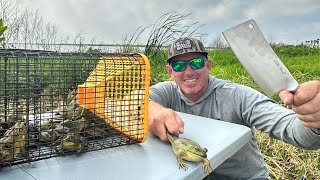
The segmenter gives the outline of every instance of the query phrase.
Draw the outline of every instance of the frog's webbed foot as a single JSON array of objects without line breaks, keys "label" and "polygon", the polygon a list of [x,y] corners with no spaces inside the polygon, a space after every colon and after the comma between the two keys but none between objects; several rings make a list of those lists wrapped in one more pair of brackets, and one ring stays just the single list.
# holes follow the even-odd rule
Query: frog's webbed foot
[{"label": "frog's webbed foot", "polygon": [[210,161],[207,159],[203,159],[203,166],[202,167],[207,174],[210,174],[213,170],[211,167]]},{"label": "frog's webbed foot", "polygon": [[185,170],[185,172],[188,168],[188,165],[183,161],[181,157],[179,157],[181,158],[177,157],[177,161],[179,165],[179,170],[181,168]]}]

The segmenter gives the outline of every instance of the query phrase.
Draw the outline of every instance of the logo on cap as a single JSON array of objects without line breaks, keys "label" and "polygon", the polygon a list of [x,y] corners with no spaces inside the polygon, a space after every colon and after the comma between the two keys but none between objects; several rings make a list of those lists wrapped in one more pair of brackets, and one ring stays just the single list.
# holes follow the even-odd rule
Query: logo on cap
[{"label": "logo on cap", "polygon": [[182,41],[176,42],[176,50],[187,49],[191,49],[192,47],[190,40],[184,40],[186,41]]}]

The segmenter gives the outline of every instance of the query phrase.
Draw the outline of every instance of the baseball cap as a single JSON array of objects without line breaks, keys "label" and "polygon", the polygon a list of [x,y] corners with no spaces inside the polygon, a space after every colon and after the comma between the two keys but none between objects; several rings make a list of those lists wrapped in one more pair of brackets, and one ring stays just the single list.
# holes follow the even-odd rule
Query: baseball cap
[{"label": "baseball cap", "polygon": [[179,55],[180,55],[193,52],[200,53],[202,53],[207,59],[207,54],[208,54],[205,49],[202,42],[199,40],[195,38],[187,37],[183,37],[178,39],[175,42],[169,46],[168,53],[168,57],[167,61],[169,64],[171,60],[175,57]]}]

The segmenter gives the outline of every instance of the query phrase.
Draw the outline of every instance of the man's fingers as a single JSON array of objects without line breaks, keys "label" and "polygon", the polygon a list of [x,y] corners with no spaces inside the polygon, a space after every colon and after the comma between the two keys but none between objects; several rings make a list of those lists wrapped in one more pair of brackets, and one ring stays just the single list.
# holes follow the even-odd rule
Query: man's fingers
[{"label": "man's fingers", "polygon": [[312,121],[308,122],[304,121],[301,121],[303,125],[309,128],[315,128],[315,129],[320,127],[320,121]]},{"label": "man's fingers", "polygon": [[318,112],[320,111],[320,93],[319,93],[315,95],[314,98],[307,102],[298,106],[294,105],[292,106],[292,110],[296,112],[298,114],[304,115],[317,113]]},{"label": "man's fingers", "polygon": [[293,98],[294,100],[292,92],[288,91],[281,91],[279,94],[279,96],[282,102],[286,105],[292,105],[293,103]]},{"label": "man's fingers", "polygon": [[320,81],[311,81],[304,83],[300,85],[299,89],[297,91],[294,95],[294,97],[293,102],[295,106],[299,106],[308,102],[313,99],[315,99],[315,96],[320,93]]},{"label": "man's fingers", "polygon": [[168,131],[172,134],[179,136],[179,134],[183,133],[184,123],[180,116],[174,111],[173,110],[165,109],[166,110],[162,111],[161,116],[157,116],[156,118],[150,119],[149,124],[149,130],[150,134],[157,136],[163,141],[168,141],[166,132]]},{"label": "man's fingers", "polygon": [[184,132],[184,122],[180,116],[176,113],[175,119],[176,119],[177,126],[179,131],[179,134],[183,134]]},{"label": "man's fingers", "polygon": [[151,135],[157,136],[163,141],[168,141],[167,136],[167,131],[168,131],[172,134],[178,136],[184,132],[184,123],[180,116],[174,111],[171,109],[166,108],[156,102],[150,101],[149,106],[149,131]]},{"label": "man's fingers", "polygon": [[[302,121],[306,123],[316,122],[319,123],[320,126],[320,120],[319,122],[320,116],[320,112],[316,112],[318,113],[309,114],[305,115],[297,114],[297,117]],[[320,127],[319,125],[318,127]]]},{"label": "man's fingers", "polygon": [[166,133],[167,130],[165,126],[163,125],[165,124],[161,124],[157,126],[157,132],[159,133],[157,133],[160,140],[163,141],[168,141]]},{"label": "man's fingers", "polygon": [[177,136],[182,133],[180,131],[182,130],[183,132],[184,123],[180,116],[175,112],[173,110],[172,113],[175,113],[171,116],[169,117],[174,118],[166,121],[165,120],[165,125],[167,129],[170,133],[175,135]]},{"label": "man's fingers", "polygon": [[320,93],[320,81],[311,81],[301,84],[297,91],[293,94],[292,92],[286,90],[279,93],[279,96],[283,103],[287,105],[292,105],[299,106],[306,103],[311,100],[315,99],[315,96]]},{"label": "man's fingers", "polygon": [[158,128],[157,127],[154,121],[153,119],[153,121],[149,120],[149,133],[153,135],[157,135]]},{"label": "man's fingers", "polygon": [[298,114],[304,115],[317,113],[318,112],[320,111],[320,83],[318,83],[319,81],[310,81],[312,82],[305,83],[301,85],[301,86],[295,94],[294,97],[294,103],[292,107],[293,110]]}]

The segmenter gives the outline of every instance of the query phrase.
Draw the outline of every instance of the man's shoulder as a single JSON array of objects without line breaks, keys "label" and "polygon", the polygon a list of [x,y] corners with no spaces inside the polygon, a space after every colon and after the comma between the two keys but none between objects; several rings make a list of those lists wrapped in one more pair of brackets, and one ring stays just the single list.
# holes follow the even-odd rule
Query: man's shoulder
[{"label": "man's shoulder", "polygon": [[234,89],[239,85],[235,83],[228,80],[221,79],[217,78],[215,78],[211,81],[213,82],[213,87],[214,85],[215,89],[225,89],[223,90],[230,89]]},{"label": "man's shoulder", "polygon": [[178,89],[178,85],[173,81],[162,81],[164,82],[160,82],[151,86],[150,88],[151,92],[155,92],[160,93],[160,92],[167,93],[171,93],[177,90]]},{"label": "man's shoulder", "polygon": [[216,86],[216,91],[221,91],[223,93],[241,94],[247,93],[251,94],[252,93],[258,93],[257,91],[250,87],[245,85],[240,84],[227,80],[220,79],[216,78],[215,80],[215,84],[219,84],[220,85]]},{"label": "man's shoulder", "polygon": [[158,87],[166,88],[173,87],[177,87],[177,84],[173,81],[162,81],[164,82],[159,82],[151,86],[151,88],[160,88]]}]

